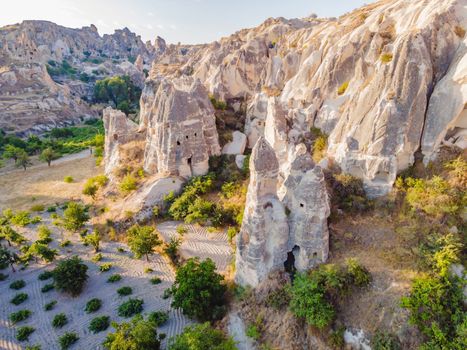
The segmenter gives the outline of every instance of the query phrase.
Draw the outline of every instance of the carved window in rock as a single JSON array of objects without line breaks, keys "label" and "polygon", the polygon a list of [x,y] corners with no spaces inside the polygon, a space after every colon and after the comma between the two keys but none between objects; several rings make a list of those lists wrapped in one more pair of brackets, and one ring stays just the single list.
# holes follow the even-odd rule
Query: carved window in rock
[{"label": "carved window in rock", "polygon": [[179,146],[181,145],[180,141],[177,140],[176,142],[178,147]]},{"label": "carved window in rock", "polygon": [[118,139],[118,134],[114,134],[113,137],[114,141],[117,141]]},{"label": "carved window in rock", "polygon": [[273,208],[273,204],[271,202],[267,202],[263,207],[265,210],[269,208]]}]

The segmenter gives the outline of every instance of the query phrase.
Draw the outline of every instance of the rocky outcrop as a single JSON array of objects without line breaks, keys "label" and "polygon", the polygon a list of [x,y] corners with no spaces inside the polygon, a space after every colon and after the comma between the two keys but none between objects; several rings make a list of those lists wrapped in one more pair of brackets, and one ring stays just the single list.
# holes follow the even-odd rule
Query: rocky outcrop
[{"label": "rocky outcrop", "polygon": [[[150,43],[142,43],[141,38],[127,29],[117,30],[114,34],[101,37],[93,25],[79,29],[66,28],[47,21],[25,21],[21,23],[0,28],[0,129],[22,135],[41,132],[59,126],[68,125],[98,116],[98,111],[93,109],[87,102],[93,97],[93,88],[96,80],[115,75],[128,75],[135,84],[143,88],[145,76],[144,70],[149,69],[151,63],[157,54],[162,54],[164,47],[160,38],[157,49]],[[48,70],[56,72],[50,78]],[[67,70],[63,70],[62,63],[66,64]]]},{"label": "rocky outcrop", "polygon": [[193,176],[207,174],[209,167],[208,161],[210,156],[220,154],[220,149],[215,121],[214,111],[206,90],[200,82],[188,77],[170,80],[166,79],[148,83],[143,93],[142,100],[141,130],[146,132],[146,144],[144,162],[144,169],[150,173],[181,176],[187,178]]},{"label": "rocky outcrop", "polygon": [[308,18],[292,20],[281,18],[267,20],[260,27],[240,31],[229,37],[189,52],[188,59],[174,53],[184,65],[177,68],[175,75],[188,71],[203,82],[207,89],[219,99],[243,99],[249,102],[245,130],[250,148],[265,131],[267,114],[279,113],[280,117],[269,120],[285,122],[292,133],[286,136],[285,142],[297,143],[296,138],[307,144],[310,127],[318,128],[329,136],[327,155],[346,172],[363,179],[365,188],[370,196],[379,196],[389,192],[398,173],[413,164],[415,154],[420,148],[429,159],[443,142],[465,147],[465,92],[465,30],[467,26],[467,10],[462,0],[416,1],[394,0],[376,2],[335,19]]},{"label": "rocky outcrop", "polygon": [[256,286],[267,277],[270,272],[284,268],[285,263],[291,264],[300,271],[304,271],[327,259],[329,246],[328,237],[327,219],[330,213],[328,197],[323,173],[320,167],[314,165],[308,152],[303,144],[297,147],[289,174],[282,186],[285,188],[285,196],[279,199],[278,192],[279,163],[275,151],[265,138],[261,137],[253,149],[250,161],[250,180],[242,227],[237,239],[236,264],[236,281],[243,285]]}]

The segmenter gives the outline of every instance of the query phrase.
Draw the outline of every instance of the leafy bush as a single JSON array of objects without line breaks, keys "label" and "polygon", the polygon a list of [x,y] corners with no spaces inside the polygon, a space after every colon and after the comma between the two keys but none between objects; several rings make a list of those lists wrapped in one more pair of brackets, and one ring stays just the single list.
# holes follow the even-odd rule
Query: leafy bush
[{"label": "leafy bush", "polygon": [[30,210],[34,212],[41,212],[45,210],[45,209],[44,205],[40,204],[35,204],[37,205],[33,205]]},{"label": "leafy bush", "polygon": [[60,314],[55,315],[52,321],[52,326],[55,328],[61,328],[68,323],[68,321],[67,316],[63,313],[58,313]]},{"label": "leafy bush", "polygon": [[351,258],[346,261],[347,269],[347,273],[351,280],[352,284],[358,287],[364,287],[368,285],[371,281],[371,276],[368,270],[363,266],[355,259]]},{"label": "leafy bush", "polygon": [[85,206],[79,203],[75,202],[70,202],[64,212],[63,217],[63,226],[67,229],[73,231],[77,231],[82,228],[89,219]]},{"label": "leafy bush", "polygon": [[150,279],[151,284],[156,285],[161,283],[162,281],[159,277],[155,277]]},{"label": "leafy bush", "polygon": [[100,273],[101,272],[105,272],[109,271],[112,267],[112,264],[110,263],[105,263],[99,266]]},{"label": "leafy bush", "polygon": [[13,282],[9,285],[10,289],[18,290],[24,288],[26,284],[27,283],[23,280],[17,280]]},{"label": "leafy bush", "polygon": [[64,182],[67,183],[73,183],[74,180],[72,176],[65,176],[64,178]]},{"label": "leafy bush", "polygon": [[341,84],[337,90],[338,95],[343,95],[346,91],[349,85],[349,81],[345,81],[345,82]]},{"label": "leafy bush", "polygon": [[109,327],[110,323],[110,317],[108,316],[100,316],[91,320],[89,327],[89,330],[93,333],[97,333],[103,331],[104,331]]},{"label": "leafy bush", "polygon": [[11,244],[13,243],[17,244],[21,244],[25,242],[26,240],[23,236],[13,229],[12,228],[11,226],[7,225],[2,225],[4,226],[0,226],[0,239],[2,238],[6,240],[9,246],[13,245]]},{"label": "leafy bush", "polygon": [[41,292],[44,293],[46,293],[52,290],[53,288],[54,290],[54,285],[52,284],[48,284],[44,285],[41,289]]},{"label": "leafy bush", "polygon": [[169,340],[167,350],[195,350],[208,349],[236,350],[237,348],[233,339],[225,335],[222,331],[212,328],[210,324],[207,322],[205,323],[186,327],[182,333],[174,337]]},{"label": "leafy bush", "polygon": [[79,336],[74,332],[67,332],[59,338],[59,343],[61,350],[64,350],[68,349],[68,348],[79,340]]},{"label": "leafy bush", "polygon": [[16,338],[19,341],[26,341],[28,340],[30,335],[35,331],[35,328],[28,326],[22,326],[17,329]]},{"label": "leafy bush", "polygon": [[17,323],[27,319],[33,313],[29,310],[24,309],[10,314],[9,317],[10,321],[14,323]]},{"label": "leafy bush", "polygon": [[101,253],[98,253],[94,255],[91,260],[94,262],[98,262],[102,260],[103,256]]},{"label": "leafy bush", "polygon": [[130,106],[136,109],[139,103],[139,99],[141,94],[141,89],[136,86],[131,80],[129,76],[125,75],[126,76],[116,76],[97,81],[94,90],[94,98],[96,102],[111,103],[119,109],[126,113],[131,112]]},{"label": "leafy bush", "polygon": [[371,207],[371,203],[367,198],[363,186],[363,181],[349,174],[336,174],[329,178],[332,191],[332,201],[333,205],[345,210],[352,212],[364,211]]},{"label": "leafy bush", "polygon": [[162,243],[159,239],[158,235],[153,227],[149,226],[145,226],[133,225],[127,232],[128,240],[128,244],[130,248],[137,258],[139,258],[144,255],[149,262],[149,254],[153,254],[154,248]]},{"label": "leafy bush", "polygon": [[52,262],[58,254],[58,251],[54,249],[50,249],[46,244],[40,243],[39,241],[35,241],[29,248],[27,252],[27,254],[31,256],[35,256],[37,261],[37,257],[39,257],[40,258],[46,262]]},{"label": "leafy bush", "polygon": [[160,311],[150,312],[147,318],[149,322],[153,322],[157,327],[161,327],[163,325],[168,321],[169,317],[169,316],[168,312],[167,312]]},{"label": "leafy bush", "polygon": [[279,288],[271,291],[266,298],[266,303],[267,305],[272,307],[275,309],[280,310],[288,306],[290,301],[290,296],[288,290],[284,287]]},{"label": "leafy bush", "polygon": [[50,229],[45,225],[40,225],[38,228],[38,238],[39,238],[38,242],[43,244],[47,244],[51,242],[52,241],[51,234],[52,233]]},{"label": "leafy bush", "polygon": [[112,325],[116,332],[108,334],[103,344],[104,348],[109,350],[120,349],[156,350],[160,350],[160,338],[157,333],[157,327],[154,322],[144,320],[141,315],[137,315],[129,322],[122,322],[121,324],[113,323]]},{"label": "leafy bush", "polygon": [[119,316],[128,318],[140,313],[143,311],[143,305],[144,301],[141,299],[134,299],[130,298],[130,299],[123,303],[118,307],[118,314]]},{"label": "leafy bush", "polygon": [[178,265],[179,257],[178,251],[181,243],[180,239],[175,239],[177,238],[172,237],[169,242],[170,243],[166,243],[164,249],[163,249],[165,254],[170,258],[173,264],[177,266]]},{"label": "leafy bush", "polygon": [[45,303],[44,310],[47,311],[51,311],[57,303],[57,302],[58,301],[54,300],[50,302],[46,304]]},{"label": "leafy bush", "polygon": [[249,325],[246,330],[246,335],[251,338],[255,340],[260,340],[258,339],[262,336],[261,335],[259,331],[257,326],[255,325]]},{"label": "leafy bush", "polygon": [[225,101],[219,100],[218,100],[212,95],[209,96],[209,97],[212,104],[215,109],[220,110],[225,110],[227,109],[227,105]]},{"label": "leafy bush", "polygon": [[396,336],[392,334],[385,332],[378,331],[373,337],[371,341],[371,346],[373,350],[400,350],[402,349],[400,344]]},{"label": "leafy bush", "polygon": [[53,271],[45,271],[40,274],[39,273],[38,279],[42,281],[49,279],[53,277]]},{"label": "leafy bush", "polygon": [[85,310],[86,313],[90,313],[98,311],[101,307],[102,306],[102,302],[101,300],[97,298],[94,298],[90,300],[86,303]]},{"label": "leafy bush", "polygon": [[108,283],[114,283],[120,281],[122,278],[120,274],[114,274],[110,276],[107,280]]},{"label": "leafy bush", "polygon": [[187,233],[188,231],[186,227],[187,226],[182,225],[178,225],[176,229],[176,230],[179,235],[183,235]]},{"label": "leafy bush", "polygon": [[383,53],[382,55],[381,53],[380,59],[382,63],[387,63],[391,62],[393,58],[393,54],[391,53]]},{"label": "leafy bush", "polygon": [[225,311],[224,307],[226,287],[222,282],[225,278],[216,272],[216,267],[214,263],[211,259],[207,259],[201,263],[198,259],[191,258],[177,270],[175,282],[169,292],[173,295],[172,307],[182,309],[183,313],[190,317],[204,321],[218,319]]},{"label": "leafy bush", "polygon": [[27,211],[17,211],[14,216],[10,218],[10,222],[14,225],[18,226],[23,227],[30,224],[31,222],[30,213]]},{"label": "leafy bush", "polygon": [[88,268],[78,256],[74,256],[61,261],[57,265],[57,266],[53,271],[55,283],[55,287],[60,291],[76,296],[80,294],[88,278],[87,272]]},{"label": "leafy bush", "polygon": [[30,346],[26,346],[25,350],[41,350],[41,346],[39,345],[34,345]]},{"label": "leafy bush", "polygon": [[135,190],[136,190],[137,186],[137,181],[131,174],[127,174],[122,180],[119,186],[120,191],[125,195],[129,194],[130,193]]},{"label": "leafy bush", "polygon": [[11,303],[15,305],[19,305],[28,299],[28,294],[24,293],[18,293],[10,300],[10,304]]},{"label": "leafy bush", "polygon": [[117,293],[121,296],[126,296],[132,294],[132,288],[128,286],[123,286],[125,287],[122,287],[118,289],[117,288]]}]

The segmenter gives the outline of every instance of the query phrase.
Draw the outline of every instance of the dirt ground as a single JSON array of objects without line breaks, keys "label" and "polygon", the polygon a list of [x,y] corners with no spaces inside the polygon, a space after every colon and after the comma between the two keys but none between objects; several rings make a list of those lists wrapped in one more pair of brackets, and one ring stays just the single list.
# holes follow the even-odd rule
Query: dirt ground
[{"label": "dirt ground", "polygon": [[[87,150],[79,153],[63,157],[53,162],[49,168],[46,163],[39,163],[35,161],[33,166],[26,170],[18,169],[9,164],[4,168],[0,170],[0,211],[9,208],[16,210],[26,210],[37,204],[51,205],[57,202],[60,203],[73,199],[77,199],[81,198],[81,192],[84,184],[87,179],[102,172],[103,168],[95,166],[95,159]],[[74,179],[73,183],[68,183],[64,182],[64,176],[70,176]]]}]

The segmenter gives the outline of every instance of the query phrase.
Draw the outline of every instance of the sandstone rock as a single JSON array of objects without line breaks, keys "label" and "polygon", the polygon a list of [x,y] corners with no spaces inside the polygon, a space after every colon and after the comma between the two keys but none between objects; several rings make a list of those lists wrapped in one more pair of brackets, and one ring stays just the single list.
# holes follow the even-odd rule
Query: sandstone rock
[{"label": "sandstone rock", "polygon": [[243,155],[236,155],[235,160],[235,162],[237,166],[239,169],[243,169],[244,162],[247,156]]},{"label": "sandstone rock", "polygon": [[220,148],[215,123],[214,111],[208,96],[207,92],[201,84],[189,77],[169,80],[163,79],[156,83],[148,83],[156,90],[152,92],[150,88],[144,90],[142,100],[145,104],[144,112],[141,117],[147,135],[144,166],[146,172],[187,177],[206,174],[209,168],[208,161],[210,156],[220,154]]},{"label": "sandstone rock", "polygon": [[247,141],[246,135],[241,132],[235,130],[232,134],[233,140],[225,145],[222,150],[223,155],[224,154],[233,155],[243,154],[245,150]]}]

